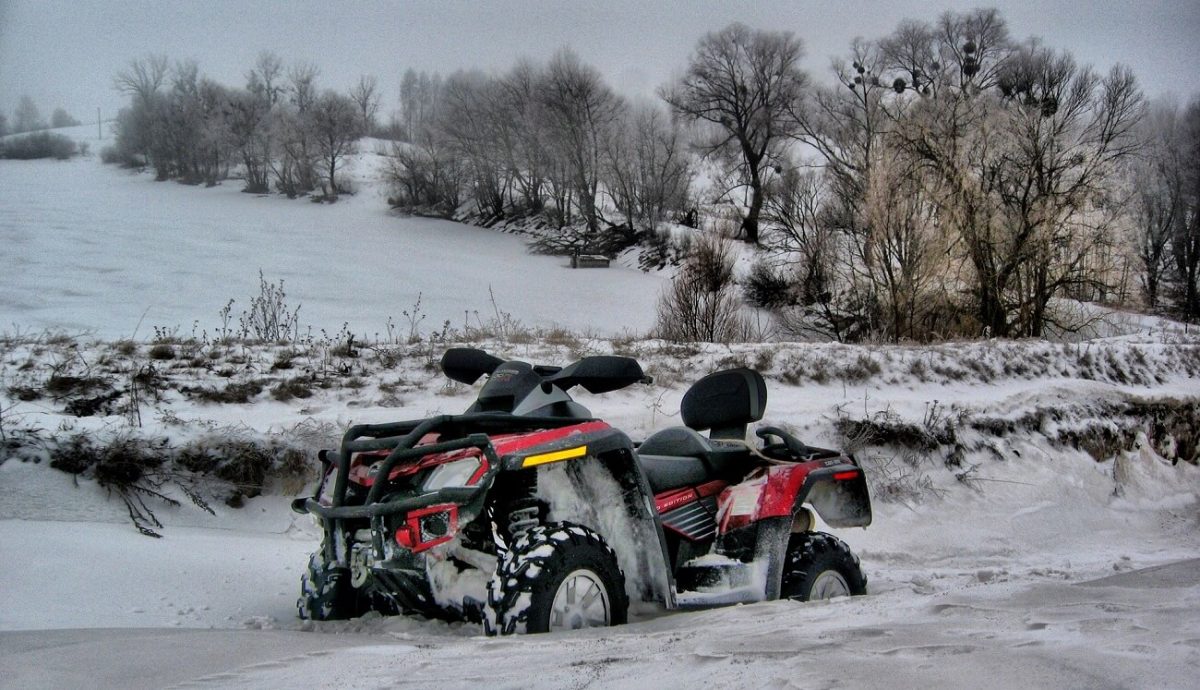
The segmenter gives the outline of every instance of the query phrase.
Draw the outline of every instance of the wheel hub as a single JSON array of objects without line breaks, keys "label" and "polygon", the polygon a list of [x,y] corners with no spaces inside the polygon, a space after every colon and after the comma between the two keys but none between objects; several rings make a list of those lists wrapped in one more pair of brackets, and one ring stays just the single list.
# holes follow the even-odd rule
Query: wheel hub
[{"label": "wheel hub", "polygon": [[851,595],[850,588],[844,577],[838,572],[834,570],[827,570],[820,573],[813,584],[810,600],[824,600]]},{"label": "wheel hub", "polygon": [[608,595],[599,576],[590,570],[582,569],[569,573],[559,586],[555,595],[550,615],[549,627],[551,631],[607,626],[611,624],[611,609]]}]

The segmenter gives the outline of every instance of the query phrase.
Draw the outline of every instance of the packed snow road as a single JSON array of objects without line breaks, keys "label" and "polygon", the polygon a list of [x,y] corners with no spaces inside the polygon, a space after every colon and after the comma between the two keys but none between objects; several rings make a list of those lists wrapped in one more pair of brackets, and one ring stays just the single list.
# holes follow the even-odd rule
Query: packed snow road
[{"label": "packed snow road", "polygon": [[465,638],[421,632],[326,633],[271,630],[74,629],[0,633],[0,684],[13,688],[306,687],[603,687],[996,687],[1186,687],[1200,669],[1200,558],[1080,583],[1010,581],[927,596],[897,590],[875,596],[817,604],[778,602],[662,617],[612,630],[519,638]]}]

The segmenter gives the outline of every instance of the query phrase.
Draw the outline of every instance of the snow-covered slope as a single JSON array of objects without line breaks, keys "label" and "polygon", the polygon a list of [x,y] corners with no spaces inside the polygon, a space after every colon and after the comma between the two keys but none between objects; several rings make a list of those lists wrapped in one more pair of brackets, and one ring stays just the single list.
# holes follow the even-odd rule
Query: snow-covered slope
[{"label": "snow-covered slope", "polygon": [[289,304],[296,307],[304,330],[337,332],[346,322],[355,334],[384,333],[389,319],[404,326],[418,299],[427,329],[448,320],[457,328],[507,311],[531,327],[562,327],[611,335],[648,330],[654,323],[654,307],[663,276],[615,266],[606,270],[571,270],[566,258],[530,255],[519,237],[445,221],[389,214],[373,148],[366,144],[354,164],[359,193],[329,205],[239,193],[240,182],[233,179],[215,188],[189,187],[100,164],[97,157],[58,161],[0,161],[0,236],[5,270],[0,271],[0,323],[6,328],[83,330],[111,338],[148,337],[156,327],[214,331],[220,324],[218,312],[234,298],[233,323],[258,292],[260,269],[269,282],[283,280]]}]

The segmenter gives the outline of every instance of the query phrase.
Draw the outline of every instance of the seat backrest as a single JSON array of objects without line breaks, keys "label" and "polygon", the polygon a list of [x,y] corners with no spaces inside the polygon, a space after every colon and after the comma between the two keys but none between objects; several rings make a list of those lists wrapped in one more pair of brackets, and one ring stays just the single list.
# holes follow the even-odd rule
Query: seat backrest
[{"label": "seat backrest", "polygon": [[765,380],[758,372],[744,367],[712,373],[697,381],[685,394],[681,403],[681,416],[686,426],[697,431],[708,429],[710,438],[745,440],[747,427],[752,422],[762,420],[767,400]]}]

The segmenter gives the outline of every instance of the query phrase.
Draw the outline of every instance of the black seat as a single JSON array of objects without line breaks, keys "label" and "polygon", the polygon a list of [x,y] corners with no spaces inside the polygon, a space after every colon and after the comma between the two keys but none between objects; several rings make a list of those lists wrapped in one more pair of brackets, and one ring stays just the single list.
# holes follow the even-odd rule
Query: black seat
[{"label": "black seat", "polygon": [[744,443],[707,439],[694,430],[684,427],[672,427],[654,434],[638,447],[638,456],[651,487],[657,493],[668,489],[697,484],[714,479],[729,477],[738,473],[748,460],[749,452]]},{"label": "black seat", "polygon": [[710,476],[710,468],[702,459],[693,457],[648,455],[639,453],[639,458],[643,471],[652,490],[656,494],[671,489],[704,483]]},{"label": "black seat", "polygon": [[[652,490],[656,493],[669,489],[698,484],[713,479],[732,477],[742,472],[749,460],[749,451],[744,441],[749,422],[761,420],[766,402],[765,380],[757,372],[747,369],[732,369],[711,374],[701,379],[685,393],[681,406],[681,415],[687,427],[668,428],[651,435],[638,449],[638,455]],[[710,428],[710,438],[705,438],[698,431]]]}]

